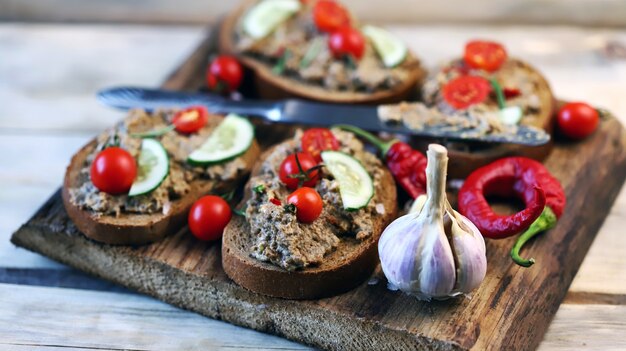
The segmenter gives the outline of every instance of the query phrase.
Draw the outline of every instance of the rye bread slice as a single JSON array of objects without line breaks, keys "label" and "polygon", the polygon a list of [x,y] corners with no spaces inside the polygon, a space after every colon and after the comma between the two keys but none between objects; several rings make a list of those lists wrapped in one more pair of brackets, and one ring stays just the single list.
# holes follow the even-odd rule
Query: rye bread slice
[{"label": "rye bread slice", "polygon": [[188,211],[194,202],[202,196],[211,193],[224,193],[234,189],[246,178],[260,153],[259,147],[255,139],[250,147],[241,157],[247,168],[235,179],[227,181],[211,180],[193,180],[190,192],[181,198],[171,202],[171,209],[168,214],[159,213],[143,214],[127,213],[119,216],[99,214],[93,211],[81,209],[70,201],[69,189],[79,187],[78,176],[86,159],[93,151],[96,146],[96,140],[92,140],[75,154],[66,170],[62,192],[63,203],[68,215],[75,225],[85,236],[99,242],[117,245],[140,245],[156,241],[181,229],[186,223]]},{"label": "rye bread slice", "polygon": [[[379,262],[377,246],[378,240],[384,229],[397,215],[398,208],[395,181],[389,172],[385,167],[381,181],[375,191],[381,195],[379,199],[385,208],[385,213],[375,218],[374,228],[371,236],[362,241],[352,238],[343,238],[337,249],[326,256],[322,264],[314,267],[309,267],[296,271],[289,271],[268,263],[260,261],[249,256],[256,239],[252,234],[248,223],[243,216],[235,216],[225,229],[222,241],[222,266],[227,275],[238,284],[251,291],[270,296],[289,299],[316,299],[336,295],[350,290],[357,286],[370,276]],[[252,176],[260,173],[260,161],[252,171]],[[261,156],[261,160],[265,160],[274,148],[270,148]],[[245,194],[250,194],[250,183],[246,187]],[[242,201],[241,205],[248,201],[246,196]]]},{"label": "rye bread slice", "polygon": [[[510,156],[525,156],[540,161],[546,158],[553,148],[553,141],[541,146],[532,146],[512,144],[501,144],[489,145],[470,143],[447,143],[449,160],[448,173],[448,178],[465,178],[473,171],[498,159]],[[553,135],[554,118],[557,106],[556,101],[549,84],[545,78],[536,68],[524,61],[514,58],[508,58],[537,79],[537,93],[542,107],[539,115],[532,120],[524,123],[544,130]],[[420,150],[425,151],[432,140],[427,141],[415,139],[413,141]]]},{"label": "rye bread slice", "polygon": [[218,46],[220,53],[237,56],[243,66],[253,72],[255,86],[259,97],[266,99],[275,99],[298,98],[335,103],[360,104],[380,104],[404,101],[414,96],[417,88],[427,73],[410,51],[408,54],[415,63],[410,69],[407,79],[391,89],[378,91],[372,93],[366,92],[334,91],[308,84],[296,79],[277,75],[272,72],[272,67],[256,59],[240,54],[236,48],[234,38],[235,28],[240,18],[255,1],[244,1],[243,4],[226,16],[220,25],[218,41]]}]

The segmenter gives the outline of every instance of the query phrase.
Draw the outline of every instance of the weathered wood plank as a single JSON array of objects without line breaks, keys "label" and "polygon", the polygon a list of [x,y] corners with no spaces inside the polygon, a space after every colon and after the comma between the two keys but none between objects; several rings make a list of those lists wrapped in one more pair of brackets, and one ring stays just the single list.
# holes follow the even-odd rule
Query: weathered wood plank
[{"label": "weathered wood plank", "polygon": [[0,284],[0,349],[19,347],[36,349],[59,348],[133,350],[306,350],[310,348],[279,338],[239,327],[190,313],[149,298],[134,294],[23,286]]},{"label": "weathered wood plank", "polygon": [[540,351],[591,350],[626,350],[626,317],[626,306],[588,305],[573,305],[565,304],[562,305],[549,328],[543,341],[538,349]]},{"label": "weathered wood plank", "polygon": [[0,128],[17,133],[37,131],[67,131],[96,133],[110,126],[122,117],[122,113],[108,109],[99,104],[95,98],[95,92],[103,87],[126,84],[157,86],[165,73],[191,53],[204,35],[204,27],[169,27],[154,35],[154,28],[142,26],[118,26],[114,27],[93,25],[69,26],[4,24],[0,26],[0,47],[3,53],[12,53],[0,59],[0,101],[4,102],[0,108]]},{"label": "weathered wood plank", "polygon": [[[517,23],[565,24],[607,26],[622,26],[626,21],[623,4],[620,0],[537,0],[533,1],[515,0],[502,1],[482,0],[475,0],[470,3],[460,0],[452,0],[416,3],[405,0],[392,0],[381,2],[365,2],[357,0],[343,0],[347,5],[360,18],[374,21],[420,23],[428,22],[433,23],[500,23],[504,24]],[[233,9],[237,2],[231,1],[221,1],[199,2],[191,0],[181,0],[174,2],[163,0],[148,0],[132,2],[121,0],[110,0],[105,3],[95,2],[86,3],[79,0],[50,0],[43,2],[32,0],[13,0],[0,3],[0,19],[11,20],[90,22],[95,21],[145,23],[192,23],[203,24],[217,16]]]},{"label": "weathered wood plank", "polygon": [[[3,312],[0,316],[0,348],[12,350],[58,349],[169,350],[187,349],[192,350],[308,350],[309,348],[278,338],[248,330],[177,309],[147,297],[131,294],[7,285],[0,283],[0,308]],[[539,351],[578,350],[623,350],[626,346],[626,321],[623,317],[626,312],[626,306],[588,305],[575,305],[563,304],[555,316],[544,341],[539,347]]]}]

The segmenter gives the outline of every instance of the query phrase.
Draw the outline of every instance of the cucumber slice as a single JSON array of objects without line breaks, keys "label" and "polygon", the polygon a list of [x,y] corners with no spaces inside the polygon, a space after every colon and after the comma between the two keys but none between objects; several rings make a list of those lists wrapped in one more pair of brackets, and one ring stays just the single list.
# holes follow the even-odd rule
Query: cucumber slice
[{"label": "cucumber slice", "polygon": [[133,183],[129,192],[128,196],[135,196],[145,194],[150,192],[157,188],[167,176],[169,172],[169,158],[164,148],[159,141],[152,139],[143,139],[140,152],[137,160],[138,166],[138,173],[137,177]]},{"label": "cucumber slice", "polygon": [[360,162],[351,156],[345,153],[336,151],[325,151],[320,153],[326,168],[333,176],[338,181],[340,193],[344,209],[351,211],[360,209],[366,206],[374,195],[374,187],[372,179]]},{"label": "cucumber slice", "polygon": [[408,51],[406,44],[394,35],[386,30],[375,26],[367,25],[362,28],[363,33],[367,36],[374,46],[378,54],[381,58],[386,67],[393,67],[403,62],[407,55]]},{"label": "cucumber slice", "polygon": [[261,39],[269,34],[280,24],[300,10],[301,5],[299,0],[263,0],[248,11],[243,20],[243,30],[254,39]]},{"label": "cucumber slice", "polygon": [[501,122],[507,125],[518,125],[521,120],[523,116],[523,112],[519,106],[511,106],[503,108],[499,112],[499,118]]},{"label": "cucumber slice", "polygon": [[212,164],[224,162],[234,158],[244,153],[251,146],[254,136],[254,128],[248,119],[234,114],[228,114],[225,118],[201,146],[190,154],[187,160],[188,163],[198,166],[206,166]]}]

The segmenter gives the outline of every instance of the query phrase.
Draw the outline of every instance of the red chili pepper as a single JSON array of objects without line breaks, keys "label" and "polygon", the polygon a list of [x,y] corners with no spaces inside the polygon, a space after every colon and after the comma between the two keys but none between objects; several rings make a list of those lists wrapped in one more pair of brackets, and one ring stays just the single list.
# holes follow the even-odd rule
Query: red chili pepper
[{"label": "red chili pepper", "polygon": [[[516,263],[528,267],[534,263],[534,259],[526,260],[519,256],[519,251],[525,242],[539,233],[553,227],[563,211],[565,204],[565,197],[564,192],[560,184],[541,163],[531,159],[522,157],[508,157],[496,161],[473,172],[465,181],[458,194],[458,203],[459,211],[473,222],[485,237],[498,239],[508,237],[522,231],[526,231],[521,235],[511,251],[511,256]],[[499,215],[492,211],[484,195],[496,195],[504,197],[518,196],[526,203],[526,209],[517,213],[507,216]]]},{"label": "red chili pepper", "polygon": [[426,157],[418,151],[413,149],[406,143],[397,140],[393,140],[386,142],[376,137],[372,134],[354,126],[348,125],[337,125],[338,128],[349,131],[367,140],[376,146],[381,152],[385,159],[386,164],[398,184],[414,199],[426,193],[426,177],[425,172],[427,161]]}]

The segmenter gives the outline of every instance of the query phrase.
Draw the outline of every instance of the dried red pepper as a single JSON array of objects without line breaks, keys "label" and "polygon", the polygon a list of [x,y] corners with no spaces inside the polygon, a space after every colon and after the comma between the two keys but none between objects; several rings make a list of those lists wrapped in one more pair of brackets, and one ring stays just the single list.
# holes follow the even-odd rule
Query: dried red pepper
[{"label": "dried red pepper", "polygon": [[[539,233],[554,227],[564,208],[566,200],[564,192],[558,180],[552,176],[542,164],[532,159],[521,157],[508,157],[496,161],[475,171],[468,177],[459,191],[458,200],[459,211],[471,220],[479,229],[484,236],[497,239],[508,237],[520,232],[525,231],[518,239],[511,251],[511,256],[517,264],[527,267],[534,263],[534,259],[525,260],[519,256],[519,250],[530,239]],[[526,203],[526,209],[517,213],[507,216],[499,215],[492,211],[484,195],[496,195],[506,197],[518,196]]]},{"label": "dried red pepper", "polygon": [[414,199],[426,193],[426,177],[425,172],[427,161],[426,157],[420,152],[411,148],[408,144],[395,139],[386,142],[376,137],[372,134],[354,126],[348,125],[337,125],[338,128],[349,131],[365,139],[375,145],[381,152],[385,159],[386,164],[393,175],[397,183]]}]

